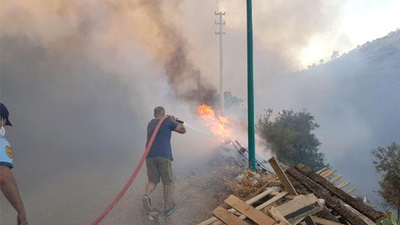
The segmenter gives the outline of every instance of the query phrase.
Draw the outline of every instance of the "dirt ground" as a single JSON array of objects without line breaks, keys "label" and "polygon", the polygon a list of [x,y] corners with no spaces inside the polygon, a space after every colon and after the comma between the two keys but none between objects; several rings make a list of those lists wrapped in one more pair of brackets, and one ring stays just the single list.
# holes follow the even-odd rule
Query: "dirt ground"
[{"label": "dirt ground", "polygon": [[[160,220],[163,224],[180,225],[197,224],[207,219],[212,216],[212,212],[218,205],[222,203],[225,198],[231,194],[231,190],[227,189],[225,179],[233,179],[238,172],[235,168],[228,167],[230,168],[218,168],[211,170],[204,171],[198,174],[192,173],[185,177],[181,177],[177,179],[175,190],[175,200],[179,205],[178,210],[166,220],[166,218],[161,217]],[[161,210],[162,206],[162,196],[161,189],[160,189],[151,197],[155,200],[153,205],[158,206]]]},{"label": "dirt ground", "polygon": [[[113,199],[125,183],[132,171],[122,171],[118,174],[116,170],[111,174],[99,170],[67,174],[52,179],[50,183],[36,188],[31,188],[17,177],[26,208],[31,225],[89,225]],[[227,189],[226,180],[232,180],[241,170],[237,167],[218,166],[210,165],[207,169],[191,170],[175,170],[175,192],[174,199],[179,208],[170,216],[168,221],[161,217],[160,220],[161,224],[182,225],[196,224],[210,218],[212,210],[226,198],[231,192]],[[155,224],[148,222],[141,200],[146,182],[145,169],[142,169],[137,179],[120,202],[103,221],[101,225],[140,225]],[[16,214],[2,194],[0,200],[1,212],[0,225],[9,225],[16,224]],[[162,187],[160,184],[151,196],[153,206],[157,209],[163,209]],[[91,174],[104,172],[103,180],[90,175]]]}]

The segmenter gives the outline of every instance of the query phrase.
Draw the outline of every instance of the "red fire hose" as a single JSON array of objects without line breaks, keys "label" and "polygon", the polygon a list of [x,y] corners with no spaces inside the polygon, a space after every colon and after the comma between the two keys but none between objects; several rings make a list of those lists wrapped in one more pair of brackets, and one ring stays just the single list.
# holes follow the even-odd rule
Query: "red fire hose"
[{"label": "red fire hose", "polygon": [[112,203],[108,206],[106,210],[99,215],[99,217],[90,225],[98,225],[107,215],[120,200],[129,188],[135,179],[141,168],[148,154],[157,134],[163,122],[167,117],[162,117],[164,118],[161,118],[154,130],[152,135],[148,143],[141,159],[134,172],[128,181],[123,188],[116,197]]}]

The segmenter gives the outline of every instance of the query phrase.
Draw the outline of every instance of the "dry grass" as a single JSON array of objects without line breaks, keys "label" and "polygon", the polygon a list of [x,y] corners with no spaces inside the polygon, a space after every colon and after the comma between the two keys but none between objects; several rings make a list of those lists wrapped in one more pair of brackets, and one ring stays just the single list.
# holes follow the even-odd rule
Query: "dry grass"
[{"label": "dry grass", "polygon": [[258,193],[262,189],[269,187],[276,186],[280,185],[280,181],[276,175],[266,172],[254,172],[249,170],[245,170],[240,174],[235,179],[226,181],[226,185],[232,192],[236,196],[244,200],[249,198],[253,196]]}]

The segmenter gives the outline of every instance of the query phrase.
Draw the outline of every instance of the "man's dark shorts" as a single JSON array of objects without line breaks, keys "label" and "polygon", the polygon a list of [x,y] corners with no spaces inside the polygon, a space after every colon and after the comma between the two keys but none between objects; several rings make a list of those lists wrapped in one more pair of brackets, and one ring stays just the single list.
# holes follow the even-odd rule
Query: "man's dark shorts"
[{"label": "man's dark shorts", "polygon": [[161,157],[157,157],[153,158],[146,158],[147,173],[149,181],[150,182],[152,182],[156,184],[160,182],[160,177],[164,185],[165,184],[171,184],[173,180],[172,168],[171,161],[170,159]]}]

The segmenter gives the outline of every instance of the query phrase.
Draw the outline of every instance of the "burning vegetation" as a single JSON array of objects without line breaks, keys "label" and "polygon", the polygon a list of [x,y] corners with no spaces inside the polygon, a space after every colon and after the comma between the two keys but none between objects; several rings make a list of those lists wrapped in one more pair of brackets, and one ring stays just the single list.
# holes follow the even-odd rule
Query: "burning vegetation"
[{"label": "burning vegetation", "polygon": [[233,140],[235,140],[235,136],[233,132],[233,128],[231,126],[230,121],[227,117],[219,115],[216,115],[215,111],[211,106],[204,104],[203,104],[197,107],[197,113],[202,120],[206,125],[208,127],[209,127],[213,134],[219,138],[224,143],[229,142]]}]

